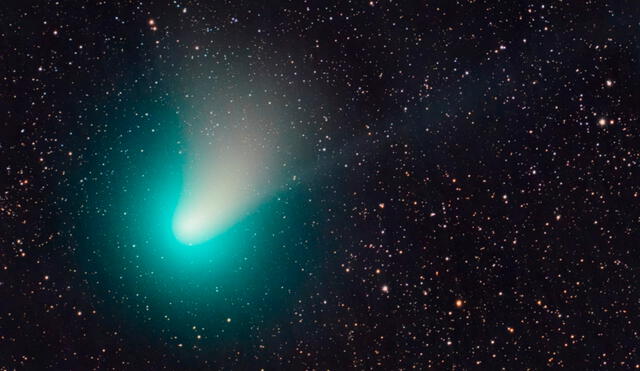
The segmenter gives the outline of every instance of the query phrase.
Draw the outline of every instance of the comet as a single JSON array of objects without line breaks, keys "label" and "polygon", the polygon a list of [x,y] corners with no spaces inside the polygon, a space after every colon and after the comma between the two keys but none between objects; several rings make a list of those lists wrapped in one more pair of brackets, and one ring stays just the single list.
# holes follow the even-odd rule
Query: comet
[{"label": "comet", "polygon": [[209,241],[227,230],[244,217],[272,190],[272,178],[277,175],[271,170],[274,158],[273,140],[258,127],[245,126],[232,129],[223,134],[216,135],[213,140],[208,136],[195,140],[185,173],[185,180],[182,192],[172,220],[173,234],[178,241],[186,245],[198,245]]}]

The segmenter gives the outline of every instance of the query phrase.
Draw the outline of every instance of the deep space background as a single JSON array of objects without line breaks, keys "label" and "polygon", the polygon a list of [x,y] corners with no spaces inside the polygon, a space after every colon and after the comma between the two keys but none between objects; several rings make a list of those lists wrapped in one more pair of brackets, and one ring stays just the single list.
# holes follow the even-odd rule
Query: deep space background
[{"label": "deep space background", "polygon": [[[640,3],[636,1],[271,1],[9,1],[0,3],[0,369],[426,369],[627,369],[640,367],[640,273]],[[183,190],[185,168],[199,148],[193,142],[241,122],[260,136],[279,138],[269,151],[277,161],[269,170],[270,192],[230,229],[202,246],[185,246],[172,238],[171,215]]]}]

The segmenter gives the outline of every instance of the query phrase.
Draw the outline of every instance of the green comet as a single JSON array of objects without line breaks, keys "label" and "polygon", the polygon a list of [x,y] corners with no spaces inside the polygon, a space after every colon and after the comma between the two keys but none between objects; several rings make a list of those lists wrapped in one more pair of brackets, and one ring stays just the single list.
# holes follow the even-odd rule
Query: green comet
[{"label": "green comet", "polygon": [[272,171],[274,160],[272,155],[275,144],[268,141],[257,126],[232,129],[220,135],[215,140],[203,142],[195,140],[192,144],[191,158],[185,172],[185,180],[183,191],[173,216],[172,223],[173,234],[178,241],[187,245],[200,245],[223,233],[243,218],[262,202],[272,191],[273,178],[277,178],[276,172]]}]

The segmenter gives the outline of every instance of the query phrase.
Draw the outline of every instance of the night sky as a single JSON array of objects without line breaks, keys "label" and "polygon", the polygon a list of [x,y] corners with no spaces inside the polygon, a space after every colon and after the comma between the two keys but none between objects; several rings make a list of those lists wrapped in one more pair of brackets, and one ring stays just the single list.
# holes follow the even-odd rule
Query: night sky
[{"label": "night sky", "polygon": [[293,1],[8,1],[0,7],[0,369],[114,370],[203,369],[334,369],[631,369],[640,367],[640,3],[633,1]]}]

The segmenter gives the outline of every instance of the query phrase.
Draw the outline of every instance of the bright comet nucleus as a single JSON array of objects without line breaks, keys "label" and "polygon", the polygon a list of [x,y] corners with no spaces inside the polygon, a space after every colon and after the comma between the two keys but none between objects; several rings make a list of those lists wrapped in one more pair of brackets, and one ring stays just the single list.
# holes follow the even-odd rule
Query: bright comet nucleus
[{"label": "bright comet nucleus", "polygon": [[211,229],[207,227],[205,222],[206,220],[204,216],[194,212],[192,214],[188,211],[184,211],[176,214],[173,221],[173,228],[174,234],[179,241],[188,245],[195,245],[204,242],[208,239],[207,235],[209,234]]},{"label": "bright comet nucleus", "polygon": [[[230,191],[223,191],[213,183],[207,183],[213,187],[211,192],[185,196],[176,210],[173,219],[173,231],[177,240],[188,245],[195,245],[206,242],[222,232],[232,225],[235,221],[241,217],[241,213],[247,206],[249,195]],[[218,188],[218,193],[212,190]],[[235,203],[229,201],[235,201]]]}]

